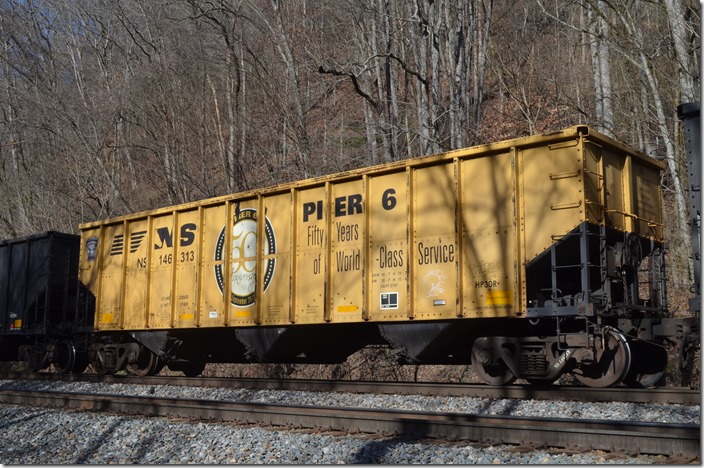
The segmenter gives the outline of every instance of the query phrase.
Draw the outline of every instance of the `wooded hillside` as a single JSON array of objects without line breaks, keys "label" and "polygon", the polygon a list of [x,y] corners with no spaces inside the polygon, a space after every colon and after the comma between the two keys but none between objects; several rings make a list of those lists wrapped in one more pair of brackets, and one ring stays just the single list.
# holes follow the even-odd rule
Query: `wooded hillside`
[{"label": "wooded hillside", "polygon": [[699,5],[693,0],[530,0],[524,2],[479,0],[0,0],[0,239],[50,229],[76,233],[78,223],[369,165],[582,124],[590,125],[665,162],[668,169],[663,179],[674,282],[684,289],[689,289],[686,169],[676,107],[679,103],[699,100]]}]

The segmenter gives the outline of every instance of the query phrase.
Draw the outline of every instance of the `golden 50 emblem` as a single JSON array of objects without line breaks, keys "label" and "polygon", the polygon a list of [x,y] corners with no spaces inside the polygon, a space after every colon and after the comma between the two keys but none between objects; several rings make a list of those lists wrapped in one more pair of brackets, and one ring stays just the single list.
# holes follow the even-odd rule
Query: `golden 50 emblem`
[{"label": "golden 50 emblem", "polygon": [[[245,307],[254,303],[256,298],[257,270],[257,210],[249,208],[236,211],[232,228],[231,249],[231,305]],[[272,255],[276,252],[276,244],[274,232],[269,219],[265,217],[265,228],[263,258]],[[275,258],[264,258],[261,270],[264,275],[263,291],[267,289],[272,279],[275,267]],[[215,261],[223,261],[223,253],[225,246],[225,225],[218,236],[215,253]],[[223,264],[217,264],[215,268],[216,281],[220,290],[224,295],[224,283]]]}]

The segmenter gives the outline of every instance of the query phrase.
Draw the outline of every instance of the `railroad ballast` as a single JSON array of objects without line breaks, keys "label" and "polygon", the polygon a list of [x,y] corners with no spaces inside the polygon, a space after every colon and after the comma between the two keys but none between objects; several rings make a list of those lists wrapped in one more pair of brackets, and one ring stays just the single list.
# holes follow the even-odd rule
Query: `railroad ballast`
[{"label": "railroad ballast", "polygon": [[[581,125],[560,131],[398,162],[81,225],[78,280],[87,293],[77,304],[93,313],[93,332],[88,340],[75,336],[72,362],[90,361],[98,372],[113,372],[126,368],[137,374],[156,373],[165,365],[188,374],[199,374],[206,362],[341,362],[363,346],[385,344],[397,349],[400,360],[411,363],[470,363],[485,382],[502,385],[520,377],[536,383],[552,382],[567,372],[589,386],[650,385],[660,382],[667,368],[667,348],[676,348],[684,357],[691,351],[697,320],[671,318],[667,309],[664,266],[661,178],[663,164],[587,127]],[[3,343],[9,343],[10,330],[4,330]],[[41,363],[57,362],[52,354]],[[41,342],[31,352],[42,354]]]}]

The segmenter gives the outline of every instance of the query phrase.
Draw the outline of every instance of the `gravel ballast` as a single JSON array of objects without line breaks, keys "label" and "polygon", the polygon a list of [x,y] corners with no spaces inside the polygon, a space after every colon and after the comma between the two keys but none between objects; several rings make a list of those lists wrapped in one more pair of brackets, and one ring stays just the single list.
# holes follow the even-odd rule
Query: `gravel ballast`
[{"label": "gravel ballast", "polygon": [[[2,427],[2,443],[0,447],[0,462],[7,464],[46,464],[129,463],[148,464],[225,463],[252,464],[256,463],[317,464],[385,463],[390,464],[432,463],[489,464],[520,463],[556,464],[634,463],[638,464],[667,462],[667,458],[656,456],[629,456],[600,452],[571,453],[556,449],[524,452],[511,446],[480,446],[468,443],[443,443],[374,436],[355,436],[307,431],[290,431],[246,427],[222,423],[194,423],[155,417],[142,417],[0,405],[0,423]],[[0,388],[105,393],[111,394],[296,404],[377,408],[482,414],[636,421],[660,421],[674,423],[700,423],[700,406],[629,403],[595,403],[525,400],[492,400],[475,398],[353,394],[188,387],[22,381],[0,380]]]}]

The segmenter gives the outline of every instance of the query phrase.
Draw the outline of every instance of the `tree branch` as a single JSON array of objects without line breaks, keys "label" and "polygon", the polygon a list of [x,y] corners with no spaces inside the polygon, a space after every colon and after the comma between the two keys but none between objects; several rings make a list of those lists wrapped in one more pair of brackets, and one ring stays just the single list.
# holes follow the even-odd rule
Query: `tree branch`
[{"label": "tree branch", "polygon": [[362,90],[360,86],[356,76],[352,73],[342,72],[335,69],[326,69],[321,64],[318,68],[318,72],[321,74],[329,74],[335,76],[346,76],[350,78],[352,82],[357,93],[370,103],[374,108],[378,108],[378,103],[368,94]]}]

